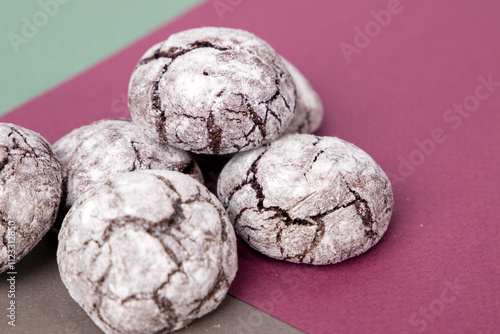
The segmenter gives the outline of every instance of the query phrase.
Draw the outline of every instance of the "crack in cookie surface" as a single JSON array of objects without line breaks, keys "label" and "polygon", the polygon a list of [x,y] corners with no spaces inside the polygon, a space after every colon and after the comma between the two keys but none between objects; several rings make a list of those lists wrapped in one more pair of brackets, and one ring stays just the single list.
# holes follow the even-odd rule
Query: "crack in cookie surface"
[{"label": "crack in cookie surface", "polygon": [[188,48],[176,47],[172,47],[165,51],[161,51],[165,43],[164,43],[154,52],[153,56],[145,58],[140,61],[137,66],[139,66],[150,63],[152,61],[162,58],[167,58],[174,59],[186,53],[196,49],[203,48],[212,48],[221,51],[226,51],[231,48],[217,46],[210,42],[205,40],[197,41],[190,43]]},{"label": "crack in cookie surface", "polygon": [[10,123],[1,123],[0,128],[1,135],[0,140],[0,183],[3,189],[0,201],[0,214],[1,218],[0,225],[4,230],[0,243],[0,272],[5,270],[12,261],[8,256],[7,250],[9,241],[8,232],[14,228],[16,255],[14,263],[18,262],[33,249],[53,224],[61,195],[61,174],[60,166],[48,142],[38,133]]},{"label": "crack in cookie surface", "polygon": [[187,173],[198,181],[203,182],[201,171],[188,153],[184,151],[168,145],[159,143],[148,137],[131,120],[117,119],[105,119],[82,126],[65,135],[54,144],[54,148],[62,165],[63,185],[63,201],[61,214],[68,210],[81,195],[92,188],[103,183],[108,179],[120,173],[151,169],[157,169],[174,170]]},{"label": "crack in cookie surface", "polygon": [[[227,28],[193,29],[193,35],[188,32],[182,32],[171,36],[164,42],[151,48],[137,64],[129,88],[129,105],[134,119],[141,123],[143,128],[161,141],[192,152],[210,154],[227,154],[256,147],[276,138],[283,132],[291,120],[295,109],[296,92],[290,75],[281,60],[267,43],[251,34]],[[196,97],[197,84],[203,83],[204,77],[227,77],[228,82],[207,81],[208,86],[217,82],[208,102],[203,100],[206,96]],[[197,110],[180,111],[175,109],[190,109],[179,107],[179,101],[192,101],[192,105],[197,105]],[[243,101],[238,108],[231,95],[239,95]],[[235,72],[240,71],[247,74],[238,77],[228,72],[227,65]],[[184,84],[189,94],[175,89]],[[237,117],[227,116],[226,111],[237,111]],[[202,53],[212,61],[198,61]],[[194,58],[190,64],[185,57]],[[145,96],[141,93],[144,89],[148,90]],[[217,102],[216,107],[209,102]]]},{"label": "crack in cookie surface", "polygon": [[[154,220],[142,215],[122,215],[108,218],[88,217],[99,221],[99,233],[84,235],[91,238],[83,241],[82,246],[74,245],[67,249],[68,237],[79,233],[79,223],[72,220],[79,218],[78,207],[74,208],[68,222],[61,231],[58,257],[63,282],[68,283],[66,277],[73,271],[77,271],[80,278],[89,283],[92,288],[92,304],[83,307],[103,326],[110,329],[114,333],[122,333],[124,327],[116,322],[111,307],[123,307],[123,313],[132,312],[137,307],[148,308],[155,333],[168,332],[181,327],[214,308],[222,300],[234,276],[233,269],[226,266],[236,264],[224,258],[228,256],[236,261],[235,254],[226,253],[232,249],[235,253],[234,233],[230,240],[228,236],[227,214],[202,185],[179,173],[150,171],[120,175],[127,178],[134,174],[146,175],[147,179],[155,184],[157,191],[165,192],[169,196],[168,208],[163,217],[157,215]],[[119,273],[134,264],[121,257],[120,248],[116,245],[140,242],[146,235],[152,238],[136,249],[144,248],[147,243],[151,248],[151,257],[158,257],[158,267],[164,270],[156,272],[153,265],[151,276],[145,275],[144,282],[138,285],[134,279],[129,281]],[[192,279],[209,263],[215,260],[220,261],[217,267],[210,268],[212,273],[205,279],[210,286],[205,290],[201,287],[195,289],[199,278]],[[120,192],[112,192],[119,188],[123,181],[110,181],[98,189],[109,195],[110,204],[122,199]],[[182,304],[176,296],[175,287],[177,283],[181,289],[185,289],[182,282],[192,287],[193,299],[186,304]],[[205,212],[199,216],[201,210],[206,211],[207,205],[218,210],[210,211],[210,224],[196,229],[198,218],[207,217]],[[77,259],[86,254],[91,255],[82,268],[76,268],[70,259]],[[188,178],[192,184],[186,190],[174,176],[183,179]],[[90,267],[91,263],[100,263],[101,269]],[[121,280],[126,280],[125,285],[120,288]],[[115,257],[111,257],[111,252],[116,253]],[[149,198],[140,198],[147,202]],[[209,252],[213,255],[209,256],[205,252]]]},{"label": "crack in cookie surface", "polygon": [[[334,207],[330,207],[327,201],[322,204],[314,204],[321,194],[313,188],[301,198],[295,198],[293,203],[286,203],[286,209],[275,196],[273,188],[265,188],[273,177],[270,165],[280,174],[281,158],[286,166],[290,166],[295,163],[285,158],[281,142],[287,142],[287,138],[282,138],[267,145],[264,151],[255,154],[242,171],[235,159],[234,166],[230,162],[221,175],[219,195],[229,213],[237,232],[253,247],[273,257],[299,263],[334,263],[359,254],[378,242],[385,231],[388,221],[377,222],[373,207],[381,204],[370,204],[375,200],[383,203],[383,211],[389,219],[392,208],[392,201],[389,181],[378,165],[365,153],[356,151],[359,157],[350,151],[340,154],[330,148],[331,140],[343,142],[337,139],[325,139],[310,135],[290,135],[290,138],[307,138],[309,164],[302,159],[294,174],[303,178],[311,186],[318,182],[330,182],[319,176],[318,172],[327,173],[321,167],[315,168],[316,164],[326,165],[331,164],[334,171],[340,159],[351,159],[350,165],[356,162],[360,167],[354,166],[352,172],[343,161],[339,166],[345,166],[333,173],[339,179],[331,185],[338,188],[332,194],[339,201]],[[325,242],[327,234],[340,228],[341,233],[352,233],[353,241],[332,238],[337,245],[331,245]],[[380,196],[373,198],[362,187],[380,187]],[[289,243],[301,233],[306,241],[298,248]],[[238,171],[238,177],[226,185],[224,180],[233,168]],[[329,248],[336,249],[332,259],[322,259]],[[349,219],[347,229],[338,225],[337,219]],[[367,175],[360,173],[356,168],[374,168]],[[240,161],[248,161],[241,157],[251,153],[239,153]],[[301,208],[315,208],[309,214]],[[273,239],[276,244],[265,244]],[[286,144],[291,147],[299,145]]]},{"label": "crack in cookie surface", "polygon": [[191,43],[189,48],[173,47],[166,51],[160,51],[164,44],[163,42],[159,49],[155,51],[153,56],[141,60],[137,66],[145,65],[155,60],[163,58],[168,58],[172,60],[163,66],[157,79],[153,83],[153,87],[151,95],[151,107],[159,113],[159,118],[155,120],[156,130],[160,140],[164,142],[168,142],[166,135],[165,124],[166,120],[165,111],[161,106],[161,98],[159,92],[159,86],[162,79],[169,67],[176,58],[196,49],[205,48],[212,48],[221,51],[225,51],[229,48],[221,48],[207,41],[198,41]]}]

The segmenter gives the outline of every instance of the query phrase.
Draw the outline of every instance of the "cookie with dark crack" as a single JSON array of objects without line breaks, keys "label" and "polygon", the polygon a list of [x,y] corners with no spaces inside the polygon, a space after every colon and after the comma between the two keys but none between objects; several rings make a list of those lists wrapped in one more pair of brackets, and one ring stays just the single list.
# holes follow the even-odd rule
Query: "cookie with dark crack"
[{"label": "cookie with dark crack", "polygon": [[56,218],[61,196],[61,184],[62,180],[60,165],[50,145],[40,134],[17,125],[6,123],[0,123],[0,236],[0,272],[5,271],[24,257],[41,239],[52,226]]},{"label": "cookie with dark crack", "polygon": [[246,152],[236,154],[223,169],[219,177],[217,190],[219,198],[227,210],[236,231],[251,247],[264,254],[273,258],[299,263],[322,264],[336,263],[363,253],[379,241],[387,229],[393,209],[393,196],[390,181],[382,170],[369,155],[354,145],[334,137],[321,137],[305,134],[285,135],[265,146]]},{"label": "cookie with dark crack", "polygon": [[236,237],[226,212],[216,197],[199,182],[184,174],[172,171],[147,170],[121,174],[84,194],[74,205],[65,218],[59,236],[57,259],[62,280],[72,297],[105,333],[164,333],[184,327],[192,321],[215,309],[223,299],[237,271]]},{"label": "cookie with dark crack", "polygon": [[132,121],[125,119],[105,119],[77,128],[57,141],[53,147],[62,165],[63,185],[62,211],[66,212],[81,195],[93,187],[106,181],[117,174],[136,170],[157,169],[173,170],[185,173],[203,183],[203,177],[201,171],[188,152],[158,142],[146,136]]},{"label": "cookie with dark crack", "polygon": [[153,138],[188,151],[206,154],[228,154],[257,147],[276,138],[282,134],[292,119],[295,108],[295,87],[292,79],[283,62],[268,43],[246,31],[228,28],[205,27],[180,32],[172,35],[165,41],[152,46],[141,58],[131,76],[128,93],[128,103],[133,120]]},{"label": "cookie with dark crack", "polygon": [[296,87],[297,95],[295,112],[292,120],[283,134],[302,133],[313,133],[320,127],[323,117],[324,111],[322,101],[305,76],[292,64],[284,58],[282,59],[293,79]]}]

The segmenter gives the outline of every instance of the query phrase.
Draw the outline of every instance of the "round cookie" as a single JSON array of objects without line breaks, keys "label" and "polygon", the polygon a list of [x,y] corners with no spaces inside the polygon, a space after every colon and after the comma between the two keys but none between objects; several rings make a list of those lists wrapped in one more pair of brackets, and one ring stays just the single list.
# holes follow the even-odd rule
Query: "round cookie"
[{"label": "round cookie", "polygon": [[68,213],[60,230],[57,257],[61,277],[71,296],[105,333],[164,333],[178,329],[216,308],[225,296],[237,270],[237,254],[235,233],[227,215],[217,198],[196,180],[179,172],[169,171],[149,170],[121,174],[84,194],[74,205]]},{"label": "round cookie", "polygon": [[326,264],[336,263],[363,253],[379,241],[388,227],[393,207],[393,197],[390,182],[382,170],[369,155],[354,145],[334,137],[321,137],[305,134],[285,135],[266,146],[235,155],[220,173],[217,190],[219,198],[226,208],[237,233],[253,248],[268,256],[297,263]]},{"label": "round cookie", "polygon": [[41,239],[51,227],[56,218],[61,196],[61,185],[62,179],[60,165],[49,144],[40,134],[17,125],[6,123],[0,123],[0,236],[0,273],[8,269],[13,270],[11,266],[23,258]]},{"label": "round cookie", "polygon": [[62,165],[63,183],[63,195],[62,202],[64,211],[68,210],[81,195],[93,187],[106,181],[117,174],[136,170],[155,169],[162,169],[180,171],[193,177],[203,183],[203,177],[199,168],[188,153],[177,148],[154,141],[145,135],[132,121],[124,119],[105,119],[76,129],[58,140],[53,147]]},{"label": "round cookie", "polygon": [[152,46],[140,59],[130,79],[128,94],[129,99],[128,103],[132,118],[151,137],[174,146],[197,153],[210,154],[228,154],[257,147],[276,138],[282,134],[292,119],[295,108],[295,87],[292,79],[281,59],[269,44],[252,34],[242,30],[226,28],[205,27],[180,32],[172,35],[165,41]]},{"label": "round cookie", "polygon": [[321,99],[304,75],[292,64],[284,58],[282,59],[293,79],[296,87],[297,95],[295,112],[291,122],[283,134],[302,133],[312,133],[318,129],[321,124],[324,111]]}]

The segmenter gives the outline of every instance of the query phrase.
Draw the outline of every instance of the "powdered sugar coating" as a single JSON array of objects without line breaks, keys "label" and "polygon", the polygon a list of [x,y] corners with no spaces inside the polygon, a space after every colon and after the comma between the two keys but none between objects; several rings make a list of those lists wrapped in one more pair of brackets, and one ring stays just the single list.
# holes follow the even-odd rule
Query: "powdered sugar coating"
[{"label": "powdered sugar coating", "polygon": [[312,133],[318,129],[321,124],[324,112],[322,102],[320,98],[307,79],[296,67],[284,58],[282,56],[282,59],[293,79],[296,87],[297,94],[296,107],[294,115],[284,134],[301,133]]},{"label": "powdered sugar coating", "polygon": [[76,129],[63,137],[54,144],[54,149],[62,165],[63,181],[63,204],[67,211],[81,195],[93,187],[106,181],[117,174],[136,170],[155,169],[162,169],[179,171],[190,175],[199,181],[203,182],[201,171],[188,153],[174,147],[154,141],[145,135],[132,121],[124,119],[105,119]]},{"label": "powdered sugar coating", "polygon": [[17,125],[6,123],[0,123],[0,236],[0,272],[7,270],[10,263],[15,263],[22,259],[41,239],[51,227],[56,217],[61,197],[61,172],[59,163],[52,150],[51,146],[40,134]]},{"label": "powdered sugar coating", "polygon": [[225,296],[237,270],[236,236],[227,215],[217,198],[198,182],[182,173],[171,171],[148,170],[121,174],[102,185],[95,187],[80,198],[66,216],[59,234],[59,244],[57,254],[61,277],[71,296],[89,315],[100,328],[107,333],[163,333],[178,329],[216,308]]},{"label": "powdered sugar coating", "polygon": [[197,153],[212,154],[226,154],[250,149],[259,146],[276,138],[286,129],[292,118],[295,107],[295,88],[291,77],[281,59],[267,43],[250,33],[242,30],[226,28],[205,27],[183,31],[172,35],[167,40],[152,47],[143,55],[131,77],[129,85],[129,106],[133,120],[153,138],[177,147]]},{"label": "powdered sugar coating", "polygon": [[354,145],[334,137],[320,137],[304,134],[285,135],[266,146],[235,155],[224,168],[219,177],[217,190],[219,198],[226,208],[237,233],[251,246],[260,252],[274,258],[300,263],[321,264],[335,263],[363,253],[378,242],[387,229],[392,212],[393,200],[391,185],[386,175],[370,156]]}]

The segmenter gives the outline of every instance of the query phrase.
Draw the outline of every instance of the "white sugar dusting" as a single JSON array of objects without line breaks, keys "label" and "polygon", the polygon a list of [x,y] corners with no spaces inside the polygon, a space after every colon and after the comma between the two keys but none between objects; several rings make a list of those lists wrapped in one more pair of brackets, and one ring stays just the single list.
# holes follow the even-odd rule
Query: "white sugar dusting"
[{"label": "white sugar dusting", "polygon": [[270,143],[267,147],[237,154],[223,168],[218,180],[218,195],[228,211],[238,234],[255,249],[271,257],[299,263],[324,264],[336,263],[361,254],[378,242],[386,231],[392,214],[393,198],[390,183],[386,175],[367,153],[349,143],[334,137],[320,137],[304,134],[285,135]]},{"label": "white sugar dusting", "polygon": [[[224,154],[250,149],[275,139],[284,131],[292,119],[295,108],[295,89],[293,81],[284,64],[274,50],[264,41],[252,34],[238,29],[208,27],[184,31],[171,35],[165,42],[156,45],[161,49],[146,52],[132,76],[129,87],[129,105],[133,119],[152,137],[182,149],[189,150],[197,153]],[[181,134],[170,125],[178,118],[186,118],[192,128],[198,128],[192,133],[201,133],[202,127],[208,134],[199,138],[185,138],[186,133]],[[169,64],[163,59],[172,59]],[[162,61],[162,66],[154,65]],[[157,126],[161,122],[165,126]]]}]

